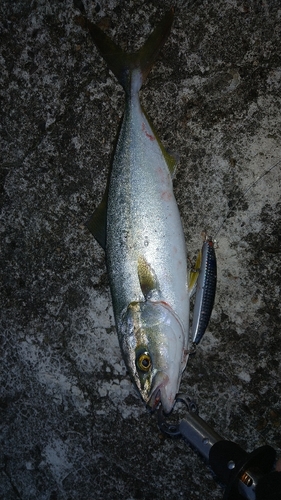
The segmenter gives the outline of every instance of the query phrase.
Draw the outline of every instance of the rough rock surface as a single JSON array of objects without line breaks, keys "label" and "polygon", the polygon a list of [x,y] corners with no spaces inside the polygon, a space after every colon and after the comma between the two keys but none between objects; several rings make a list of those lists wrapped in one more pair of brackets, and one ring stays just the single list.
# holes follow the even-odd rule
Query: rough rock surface
[{"label": "rough rock surface", "polygon": [[[104,254],[83,225],[101,198],[105,186],[112,148],[123,108],[123,92],[76,19],[80,12],[71,0],[0,1],[1,52],[1,240],[1,465],[0,498],[5,500],[148,499],[222,499],[222,491],[198,455],[181,441],[173,441],[159,434],[155,418],[149,414],[135,392],[124,366],[116,338]],[[181,390],[197,402],[200,414],[223,435],[250,450],[267,442],[281,452],[281,354],[280,349],[281,163],[247,191],[247,187],[281,159],[281,12],[279,0],[247,0],[177,1],[173,31],[143,90],[141,99],[166,147],[180,157],[174,186],[185,230],[189,258],[193,261],[201,244],[202,229],[217,238],[218,292],[209,330],[183,375]],[[85,4],[88,16],[96,21],[126,49],[138,48],[170,3],[152,1],[88,0]]]}]

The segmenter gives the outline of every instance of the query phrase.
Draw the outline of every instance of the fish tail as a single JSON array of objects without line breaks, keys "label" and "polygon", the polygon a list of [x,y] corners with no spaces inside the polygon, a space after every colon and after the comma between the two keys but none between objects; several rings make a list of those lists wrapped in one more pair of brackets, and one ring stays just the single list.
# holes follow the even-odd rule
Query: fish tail
[{"label": "fish tail", "polygon": [[141,48],[136,53],[126,53],[114,42],[96,25],[87,20],[86,25],[94,42],[102,56],[124,89],[127,94],[131,95],[137,93],[140,89],[154,63],[170,32],[174,15],[174,8],[172,7],[164,16]]}]

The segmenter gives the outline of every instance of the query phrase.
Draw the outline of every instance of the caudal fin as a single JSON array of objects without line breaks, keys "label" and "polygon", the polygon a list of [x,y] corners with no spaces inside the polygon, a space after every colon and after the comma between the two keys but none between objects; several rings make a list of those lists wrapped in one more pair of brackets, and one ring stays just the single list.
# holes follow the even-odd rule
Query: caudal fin
[{"label": "caudal fin", "polygon": [[96,25],[87,20],[86,25],[96,45],[102,56],[124,89],[127,94],[138,91],[141,87],[154,63],[170,32],[174,15],[174,8],[172,7],[164,16],[141,48],[136,53],[126,53],[114,42]]}]

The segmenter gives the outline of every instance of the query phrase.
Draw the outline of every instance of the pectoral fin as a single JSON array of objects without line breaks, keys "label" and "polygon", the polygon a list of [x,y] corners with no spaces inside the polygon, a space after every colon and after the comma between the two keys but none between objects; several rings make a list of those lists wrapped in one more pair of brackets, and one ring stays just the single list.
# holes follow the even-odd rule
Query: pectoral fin
[{"label": "pectoral fin", "polygon": [[141,289],[145,299],[148,299],[154,290],[159,290],[159,286],[157,278],[155,273],[151,266],[144,257],[139,257],[138,262],[138,276]]}]

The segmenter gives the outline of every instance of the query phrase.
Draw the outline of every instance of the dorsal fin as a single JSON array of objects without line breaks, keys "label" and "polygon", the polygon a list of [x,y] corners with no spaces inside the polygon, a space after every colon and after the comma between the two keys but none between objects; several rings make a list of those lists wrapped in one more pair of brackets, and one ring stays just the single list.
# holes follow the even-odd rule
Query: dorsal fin
[{"label": "dorsal fin", "polygon": [[107,209],[108,189],[106,189],[102,200],[91,217],[86,223],[86,226],[93,235],[102,248],[105,250],[106,244],[106,235],[107,213]]}]

